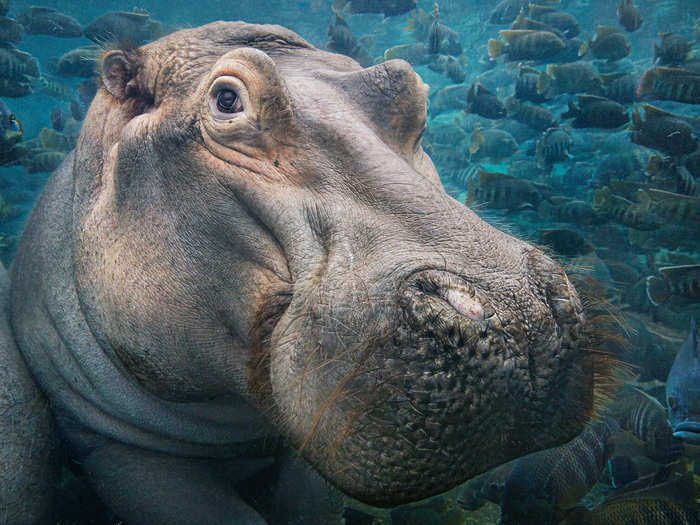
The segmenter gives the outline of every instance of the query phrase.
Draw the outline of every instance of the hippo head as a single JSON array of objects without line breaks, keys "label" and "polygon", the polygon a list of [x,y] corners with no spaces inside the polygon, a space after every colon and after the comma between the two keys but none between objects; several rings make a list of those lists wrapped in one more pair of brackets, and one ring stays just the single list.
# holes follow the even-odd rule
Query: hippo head
[{"label": "hippo head", "polygon": [[509,459],[566,441],[580,431],[591,413],[596,373],[594,353],[587,348],[581,302],[562,269],[535,247],[498,231],[445,193],[432,162],[420,147],[425,125],[428,88],[405,61],[393,60],[364,69],[348,57],[320,51],[282,27],[219,22],[178,32],[138,49],[107,51],[102,60],[101,87],[85,121],[74,161],[74,233],[75,278],[82,311],[101,346],[142,386],[160,398],[185,403],[236,394],[263,413],[318,471],[344,492],[374,505],[393,505],[434,495]]}]

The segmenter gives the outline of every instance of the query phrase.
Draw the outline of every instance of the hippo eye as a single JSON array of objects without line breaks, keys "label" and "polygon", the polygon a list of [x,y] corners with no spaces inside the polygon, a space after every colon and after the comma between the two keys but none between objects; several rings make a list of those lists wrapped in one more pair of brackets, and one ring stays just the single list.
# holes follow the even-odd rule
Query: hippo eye
[{"label": "hippo eye", "polygon": [[217,109],[223,113],[234,113],[242,111],[243,107],[237,94],[235,91],[228,89],[222,89],[218,94],[216,103]]}]

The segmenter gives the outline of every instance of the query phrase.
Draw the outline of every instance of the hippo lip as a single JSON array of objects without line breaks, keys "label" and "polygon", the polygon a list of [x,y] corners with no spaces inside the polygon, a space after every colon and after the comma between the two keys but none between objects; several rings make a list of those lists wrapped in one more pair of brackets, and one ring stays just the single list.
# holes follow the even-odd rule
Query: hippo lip
[{"label": "hippo lip", "polygon": [[673,436],[684,440],[696,443],[700,443],[700,421],[694,420],[685,420],[674,427]]}]

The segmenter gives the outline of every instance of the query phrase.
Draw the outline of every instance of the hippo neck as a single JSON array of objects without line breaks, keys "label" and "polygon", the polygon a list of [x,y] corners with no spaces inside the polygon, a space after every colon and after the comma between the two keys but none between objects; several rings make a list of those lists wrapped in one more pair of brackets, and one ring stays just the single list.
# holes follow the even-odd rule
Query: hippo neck
[{"label": "hippo neck", "polygon": [[78,451],[94,439],[94,434],[144,448],[173,454],[206,457],[231,457],[238,454],[244,443],[271,433],[262,418],[238,396],[193,403],[177,403],[160,399],[144,389],[115,363],[94,337],[81,310],[73,278],[71,229],[73,184],[71,154],[48,182],[26,226],[13,266],[11,321],[19,347],[40,387],[51,401],[60,427]]}]

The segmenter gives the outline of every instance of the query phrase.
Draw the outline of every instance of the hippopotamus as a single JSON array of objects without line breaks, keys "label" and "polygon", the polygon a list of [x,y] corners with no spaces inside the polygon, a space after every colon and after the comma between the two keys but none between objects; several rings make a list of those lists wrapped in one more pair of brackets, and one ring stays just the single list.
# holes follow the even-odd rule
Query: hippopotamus
[{"label": "hippopotamus", "polygon": [[[490,226],[444,191],[433,163],[420,146],[426,123],[428,87],[405,60],[391,60],[364,69],[350,58],[316,49],[296,34],[280,26],[219,22],[182,30],[139,48],[107,50],[100,59],[100,88],[87,113],[76,148],[50,177],[27,223],[11,269],[7,327],[45,404],[51,420],[30,418],[38,440],[56,439],[105,505],[126,523],[340,523],[344,494],[373,506],[393,506],[439,494],[490,468],[536,450],[558,445],[577,435],[589,419],[600,373],[580,298],[561,267],[540,249]],[[15,472],[47,480],[56,462],[48,452],[23,468],[24,450],[19,442],[14,453]],[[51,492],[47,487],[31,499],[36,505]]]}]

